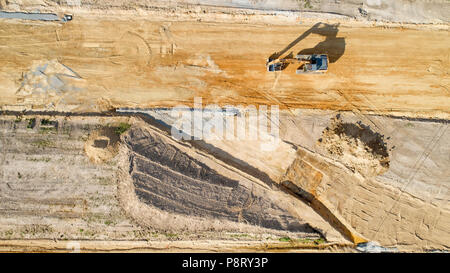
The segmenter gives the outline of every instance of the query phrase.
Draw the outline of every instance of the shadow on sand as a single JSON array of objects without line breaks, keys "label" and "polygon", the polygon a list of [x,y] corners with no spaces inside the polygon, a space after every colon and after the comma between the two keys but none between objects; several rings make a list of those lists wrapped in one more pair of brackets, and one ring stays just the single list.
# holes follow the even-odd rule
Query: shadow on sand
[{"label": "shadow on sand", "polygon": [[[337,61],[344,53],[345,49],[345,39],[342,37],[337,37],[339,24],[328,24],[319,22],[306,31],[298,37],[288,45],[282,50],[278,52],[273,53],[269,58],[269,60],[274,60],[282,57],[285,58],[291,58],[295,56],[292,51],[285,56],[282,56],[300,42],[311,34],[317,34],[325,37],[325,40],[317,44],[315,47],[303,49],[296,54],[306,55],[315,54],[327,54],[329,59],[329,63],[333,63]],[[286,68],[289,64],[283,64],[282,70]]]}]

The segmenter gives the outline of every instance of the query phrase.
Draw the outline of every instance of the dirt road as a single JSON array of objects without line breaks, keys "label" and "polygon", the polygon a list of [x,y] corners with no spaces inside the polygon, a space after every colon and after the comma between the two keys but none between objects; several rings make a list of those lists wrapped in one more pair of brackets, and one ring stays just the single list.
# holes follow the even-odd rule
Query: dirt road
[{"label": "dirt road", "polygon": [[[364,112],[422,117],[448,118],[450,114],[450,95],[448,90],[449,50],[450,37],[447,30],[370,27],[354,26],[349,22],[338,25],[324,24],[320,25],[304,24],[281,26],[257,24],[220,23],[187,21],[179,22],[152,21],[123,16],[119,19],[103,19],[79,16],[67,24],[49,23],[33,23],[15,20],[3,21],[0,25],[0,53],[2,57],[0,72],[1,105],[23,105],[44,108],[50,104],[58,109],[71,110],[99,109],[99,103],[106,107],[136,107],[171,106],[181,104],[192,105],[194,96],[203,97],[203,103],[232,104],[278,104],[282,108],[311,108],[341,110],[356,110]],[[79,79],[66,79],[77,88],[49,94],[42,92],[19,92],[24,83],[23,74],[29,72],[33,66],[43,65],[54,59],[79,75]],[[329,72],[323,75],[296,75],[294,64],[277,73],[266,71],[265,62],[268,57],[280,51],[285,55],[303,53],[328,53],[330,58]]]}]

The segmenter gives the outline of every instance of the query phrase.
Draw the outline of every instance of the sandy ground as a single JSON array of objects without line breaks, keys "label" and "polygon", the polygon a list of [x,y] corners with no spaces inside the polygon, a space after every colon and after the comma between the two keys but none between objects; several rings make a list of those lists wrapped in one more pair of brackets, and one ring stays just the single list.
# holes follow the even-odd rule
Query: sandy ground
[{"label": "sandy ground", "polygon": [[126,252],[137,253],[142,252],[146,253],[150,252],[154,253],[187,252],[191,253],[236,252],[243,253],[248,252],[252,253],[259,252],[293,252],[297,253],[306,252],[357,252],[349,245],[345,246],[329,244],[319,246],[315,245],[301,245],[303,244],[277,242],[272,244],[262,243],[259,241],[235,242],[215,240],[191,241],[170,241],[160,242],[138,241],[109,241],[105,240],[101,241],[96,240],[76,241],[61,241],[37,240],[7,240],[0,240],[0,251],[5,252],[48,252],[77,253],[81,252],[86,253],[99,252],[103,253],[108,252]]},{"label": "sandy ground", "polygon": [[[229,140],[215,140],[191,141],[192,144],[241,170],[270,183],[279,183],[287,186],[291,183],[295,183],[312,196],[306,196],[320,214],[329,221],[334,218],[336,228],[347,234],[347,238],[359,236],[407,251],[420,249],[424,250],[437,249],[448,246],[448,235],[445,228],[448,223],[448,202],[450,198],[448,187],[448,172],[446,166],[450,164],[448,156],[448,125],[446,121],[436,122],[402,119],[383,116],[365,115],[356,113],[298,109],[297,111],[282,111],[279,118],[281,143],[272,151],[264,151],[261,147],[261,141]],[[142,112],[169,126],[173,125],[174,121],[168,110],[146,110]]]},{"label": "sandy ground", "polygon": [[[216,251],[249,249],[267,251],[281,248],[291,252],[291,246],[280,246],[280,238],[290,227],[307,223],[328,240],[340,244],[370,240],[405,251],[426,251],[449,248],[448,125],[450,103],[448,87],[450,54],[447,18],[436,5],[425,12],[406,14],[405,10],[415,6],[407,1],[363,1],[361,10],[356,11],[357,2],[343,1],[353,9],[350,14],[336,15],[232,9],[224,7],[186,6],[143,6],[130,10],[121,9],[125,4],[119,0],[109,5],[55,8],[58,13],[72,12],[75,20],[65,23],[0,19],[0,105],[3,110],[34,110],[88,113],[123,107],[140,108],[154,107],[165,108],[181,104],[192,106],[196,97],[202,97],[202,105],[278,105],[282,109],[280,123],[282,145],[272,152],[262,151],[260,142],[199,141],[179,142],[170,139],[167,134],[143,122],[138,125],[160,140],[151,143],[127,139],[127,150],[114,135],[114,130],[104,128],[106,119],[73,122],[58,118],[58,130],[38,118],[36,127],[21,117],[6,117],[2,123],[2,168],[0,234],[0,251],[67,251],[66,240],[83,241],[85,251]],[[329,71],[323,75],[296,75],[294,64],[277,73],[266,72],[266,58],[300,54],[327,53],[330,60]],[[213,226],[232,227],[224,233],[163,230],[164,218],[177,228],[186,215],[198,217],[197,227]],[[20,3],[0,1],[1,9],[18,10],[39,7],[50,12],[54,6],[31,0]],[[270,208],[273,222],[239,198],[250,194],[261,207]],[[232,206],[211,206],[203,201],[212,195],[228,204],[230,195],[241,212],[237,215]],[[295,249],[303,248],[305,238],[318,236],[304,226],[299,232]],[[228,179],[241,181],[232,194],[224,194],[231,189],[215,185]],[[369,21],[377,18],[390,21],[432,22],[436,25],[417,25]],[[248,229],[239,224],[243,212],[256,227]],[[169,124],[167,113],[152,116]],[[317,11],[334,6],[323,0]],[[195,171],[199,163],[207,172],[202,176]],[[200,185],[214,189],[207,192],[194,190]],[[184,203],[194,204],[191,209],[179,210]],[[281,226],[280,230],[267,232],[267,228]],[[182,155],[172,158],[169,154],[172,150]],[[227,223],[210,219],[218,215]],[[341,121],[332,120],[338,113],[343,117]],[[115,117],[112,122],[129,120]],[[179,165],[169,163],[178,157]],[[169,246],[171,239],[180,241]]]},{"label": "sandy ground", "polygon": [[[326,128],[335,123],[333,112],[304,110],[294,116],[289,112],[281,112],[281,138],[291,145],[279,147],[287,154],[294,152],[296,157],[279,161],[264,161],[270,153],[258,151],[259,145],[254,146],[251,160],[246,152],[239,152],[239,142],[213,142],[214,146],[194,142],[178,143],[164,132],[142,121],[135,123],[136,127],[117,158],[116,139],[106,125],[129,120],[125,118],[66,118],[42,117],[36,121],[34,129],[29,128],[31,117],[25,116],[20,119],[12,116],[2,122],[2,170],[0,234],[4,251],[20,250],[29,242],[28,251],[63,251],[55,243],[35,240],[47,239],[59,241],[90,242],[83,251],[159,251],[158,248],[129,241],[140,239],[150,240],[158,245],[170,240],[227,240],[231,242],[212,248],[188,248],[192,251],[225,251],[229,245],[241,252],[239,244],[254,239],[261,240],[270,246],[261,251],[275,251],[278,238],[317,238],[305,227],[295,230],[305,223],[320,231],[331,244],[346,245],[352,237],[361,236],[362,240],[374,240],[402,251],[425,251],[448,248],[449,195],[446,170],[444,166],[448,165],[447,124],[405,120],[376,116],[366,116],[367,120],[384,124],[383,134],[388,155],[389,168],[378,173],[379,167],[370,168],[377,158],[356,149],[360,161],[345,156],[353,155],[351,144],[346,138],[333,140],[336,147],[343,141],[348,143],[341,146],[343,157],[335,157],[317,140],[330,134]],[[277,183],[297,192],[294,184],[312,195],[305,197],[300,191],[299,199],[276,190]],[[342,113],[340,119],[343,124],[358,124],[359,117],[349,113]],[[43,125],[41,120],[57,121],[58,129]],[[178,251],[185,248],[176,243],[166,251]],[[240,180],[238,187],[221,186],[222,180],[232,184]],[[205,173],[199,176],[195,166],[203,166]],[[96,247],[93,240],[106,240]],[[216,157],[217,148],[226,153]],[[276,170],[285,169],[283,177]],[[262,173],[270,178],[260,180]],[[309,207],[303,203],[303,199],[309,200]],[[257,245],[250,244],[252,249],[258,249]],[[122,174],[116,175],[117,166]],[[298,245],[297,250],[308,246]],[[209,202],[218,203],[211,207]]]},{"label": "sandy ground", "polygon": [[[317,175],[306,175],[303,179],[310,180],[303,185],[322,200],[326,200],[338,215],[342,216],[358,231],[368,238],[381,241],[387,245],[399,245],[399,248],[410,249],[421,245],[423,249],[439,248],[449,244],[447,228],[448,224],[448,202],[450,198],[448,187],[448,174],[446,166],[450,164],[447,150],[449,138],[448,123],[417,121],[376,116],[364,116],[347,113],[340,115],[343,123],[356,125],[360,123],[371,128],[382,136],[382,142],[387,151],[389,167],[376,175],[371,175],[367,159],[359,149],[344,150],[348,145],[335,138],[332,145],[344,149],[342,157],[331,154],[318,140],[327,136],[324,132],[333,125],[333,118],[337,114],[314,111],[299,111],[295,116],[289,115],[289,119],[284,122],[284,138],[303,147],[298,150],[303,150],[301,158],[306,166],[297,170],[296,177],[312,168]],[[348,169],[352,175],[348,176],[341,173],[337,169]],[[366,166],[362,171],[353,171],[360,166]],[[345,168],[337,167],[337,163],[344,164]],[[351,155],[356,155],[359,160],[355,160]]]},{"label": "sandy ground", "polygon": [[34,128],[26,128],[32,126],[32,119],[12,119],[2,119],[1,139],[2,157],[0,195],[1,202],[0,233],[1,239],[47,239],[64,240],[68,238],[77,239],[132,238],[140,228],[133,225],[131,221],[127,219],[122,211],[116,198],[116,186],[114,178],[115,162],[102,165],[93,164],[84,153],[84,145],[91,131],[94,132],[102,123],[99,119],[95,120],[74,122],[63,118],[58,120],[57,128],[41,126],[41,120],[36,118]]},{"label": "sandy ground", "polygon": [[[88,244],[83,251],[225,251],[231,249],[235,251],[286,251],[321,248],[335,245],[339,249],[350,244],[310,207],[290,195],[272,189],[263,183],[251,181],[236,170],[229,170],[225,163],[218,163],[214,157],[199,159],[194,150],[183,148],[141,121],[133,134],[126,142],[133,150],[134,157],[143,154],[141,162],[130,162],[128,156],[120,155],[115,148],[118,136],[113,133],[118,122],[129,122],[129,118],[72,117],[26,116],[22,118],[3,116],[1,129],[1,141],[2,154],[0,194],[0,251],[71,251],[70,243]],[[160,141],[157,146],[136,135],[143,129]],[[161,166],[136,170],[129,176],[130,163],[138,168],[142,162]],[[198,179],[184,169],[196,167],[206,168]],[[177,160],[170,161],[166,158],[151,156],[159,152],[168,155],[176,150]],[[123,188],[128,178],[116,172],[124,169],[133,183]],[[148,186],[152,188],[150,196],[142,194]],[[217,185],[221,181],[234,184],[228,187]],[[291,238],[288,244],[282,242],[281,238]],[[121,151],[132,149],[122,146]]]},{"label": "sandy ground", "polygon": [[[447,29],[420,29],[373,27],[353,27],[351,22],[343,22],[339,25],[315,25],[306,22],[281,26],[256,23],[234,23],[229,19],[222,23],[189,21],[178,22],[171,20],[155,21],[149,16],[124,16],[109,18],[93,15],[81,14],[68,24],[3,21],[0,27],[2,63],[0,70],[1,79],[2,105],[24,105],[22,107],[65,110],[74,109],[82,110],[124,106],[139,107],[172,106],[180,104],[193,105],[193,97],[202,97],[205,104],[277,104],[284,108],[311,108],[341,110],[354,110],[365,112],[423,117],[448,118],[450,106],[448,88],[449,50],[446,45],[450,42]],[[24,83],[23,75],[39,65],[43,65],[55,59],[81,77],[67,79],[62,93],[50,94],[48,90],[33,93],[20,91]],[[330,54],[329,72],[325,75],[296,75],[294,64],[279,73],[266,72],[265,62],[268,57],[280,50],[284,55],[313,52]]]},{"label": "sandy ground", "polygon": [[304,16],[317,16],[317,14],[324,14],[337,16],[341,17],[356,18],[360,20],[412,23],[436,23],[449,22],[449,17],[448,15],[449,7],[447,2],[438,0],[418,0],[414,1],[404,0],[290,0],[178,0],[141,0],[137,1],[117,0],[100,1],[92,0],[75,1],[41,0],[4,0],[0,2],[0,8],[10,11],[34,11],[38,10],[45,11],[62,11],[68,8],[72,8],[81,6],[89,8],[109,10],[119,9],[126,10],[139,10],[160,9],[177,10],[185,8],[189,8],[192,12],[203,9],[212,7],[216,8],[223,7],[229,10],[246,9],[247,14],[253,11],[280,12],[302,12]]}]

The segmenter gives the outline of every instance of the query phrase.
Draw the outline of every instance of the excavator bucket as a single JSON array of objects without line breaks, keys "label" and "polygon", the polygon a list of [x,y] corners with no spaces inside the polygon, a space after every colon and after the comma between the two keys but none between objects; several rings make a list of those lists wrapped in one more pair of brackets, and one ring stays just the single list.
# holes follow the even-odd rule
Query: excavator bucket
[{"label": "excavator bucket", "polygon": [[300,60],[305,62],[304,64],[299,67],[296,71],[296,74],[312,74],[323,73],[327,72],[328,68],[328,56],[325,54],[314,54],[312,55],[297,55],[296,58]]}]

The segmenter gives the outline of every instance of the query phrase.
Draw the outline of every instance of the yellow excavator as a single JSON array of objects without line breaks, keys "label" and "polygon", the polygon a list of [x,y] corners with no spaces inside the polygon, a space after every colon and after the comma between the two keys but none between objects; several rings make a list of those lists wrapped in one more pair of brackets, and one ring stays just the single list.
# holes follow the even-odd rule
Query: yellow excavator
[{"label": "yellow excavator", "polygon": [[296,74],[314,74],[323,73],[327,72],[328,68],[328,56],[325,54],[313,54],[311,55],[298,55],[292,58],[288,58],[276,59],[272,60],[269,58],[266,65],[267,67],[267,71],[271,72],[280,71],[284,69],[288,64],[300,64],[296,71]]},{"label": "yellow excavator", "polygon": [[[297,74],[318,74],[327,72],[328,68],[329,60],[326,49],[331,42],[335,43],[336,39],[341,39],[336,37],[339,24],[331,25],[319,22],[313,26],[279,52],[276,52],[269,57],[266,63],[267,71],[272,72],[284,70],[289,64],[300,64],[296,71]],[[314,48],[310,49],[308,53],[300,53],[293,58],[292,53],[285,57],[281,58],[285,53],[310,34],[317,34],[326,37],[326,40],[320,43]],[[315,50],[321,54],[314,54]],[[308,54],[311,50],[313,54]]]}]

